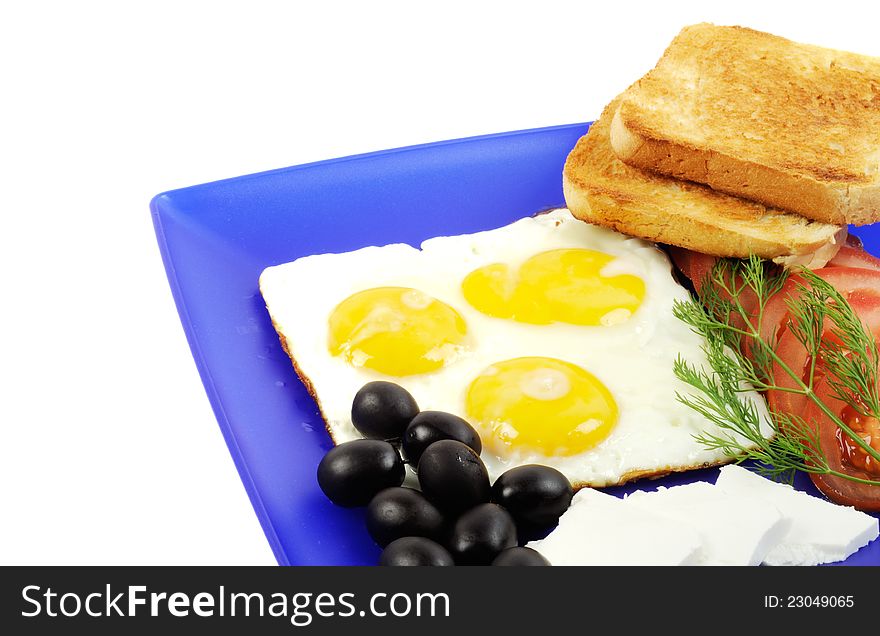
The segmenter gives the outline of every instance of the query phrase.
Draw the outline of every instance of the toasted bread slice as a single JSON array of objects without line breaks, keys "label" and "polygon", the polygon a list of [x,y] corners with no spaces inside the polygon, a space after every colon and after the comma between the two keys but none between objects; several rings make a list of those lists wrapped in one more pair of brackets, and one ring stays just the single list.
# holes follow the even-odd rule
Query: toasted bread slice
[{"label": "toasted bread slice", "polygon": [[829,223],[862,225],[880,220],[880,59],[792,42],[783,38],[745,28],[700,24],[684,28],[667,49],[655,68],[626,91],[612,124],[611,143],[618,156],[630,165],[709,185],[713,188]]},{"label": "toasted bread slice", "polygon": [[675,179],[629,166],[617,158],[610,144],[609,130],[620,100],[614,100],[567,157],[563,172],[563,185],[566,202],[572,213],[580,219],[648,240],[676,245],[711,255],[746,258],[751,254],[784,263],[820,267],[833,257],[846,237],[846,228],[810,220],[803,217],[715,191],[707,186]]}]

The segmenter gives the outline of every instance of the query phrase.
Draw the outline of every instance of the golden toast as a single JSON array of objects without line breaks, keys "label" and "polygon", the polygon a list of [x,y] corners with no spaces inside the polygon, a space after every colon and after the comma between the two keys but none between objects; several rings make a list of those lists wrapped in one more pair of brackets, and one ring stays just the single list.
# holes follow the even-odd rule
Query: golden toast
[{"label": "golden toast", "polygon": [[839,225],[847,223],[861,225],[880,221],[880,59],[799,43],[751,29],[700,24],[683,28],[655,67],[625,92],[612,118],[610,139],[615,152],[626,164],[678,178],[706,184],[716,190],[791,211],[811,219]]},{"label": "golden toast", "polygon": [[601,117],[579,141],[568,157],[563,170],[563,185],[566,202],[572,213],[583,220],[648,240],[671,244],[708,254],[733,257],[747,257],[751,254],[784,263],[820,267],[836,253],[846,235],[846,227],[812,221],[803,217],[715,191],[704,185],[682,181],[626,165],[613,152],[609,137],[612,118],[619,104],[619,98],[606,107]]}]

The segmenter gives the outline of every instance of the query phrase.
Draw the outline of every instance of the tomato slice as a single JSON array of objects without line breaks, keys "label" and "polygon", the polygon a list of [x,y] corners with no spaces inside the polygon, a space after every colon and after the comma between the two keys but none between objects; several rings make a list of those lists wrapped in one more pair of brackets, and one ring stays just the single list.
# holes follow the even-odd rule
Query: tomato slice
[{"label": "tomato slice", "polygon": [[[784,389],[801,389],[797,382],[777,362],[772,370],[775,383],[784,390],[768,391],[767,398],[773,411],[801,417],[817,433],[821,449],[833,470],[866,479],[880,480],[880,465],[843,432],[814,402],[805,396]],[[858,238],[851,236],[835,258],[825,267],[814,272],[831,284],[850,304],[876,340],[880,343],[880,260],[864,251]],[[793,273],[783,287],[765,306],[760,327],[762,338],[774,344],[777,355],[806,384],[812,362],[806,349],[789,329],[789,311],[787,302],[798,293],[798,285],[804,285],[804,278]],[[822,475],[811,475],[813,482],[831,501],[869,511],[880,511],[880,487],[858,483],[841,477]],[[834,397],[828,385],[825,366],[820,359],[815,364],[814,389],[827,407],[862,436],[873,447],[880,450],[880,421],[860,416],[850,407]],[[670,256],[681,272],[693,282],[698,293],[718,258],[678,248],[670,248]],[[750,292],[741,294],[738,300],[750,315],[754,316],[758,300]],[[834,338],[827,324],[822,338]]]},{"label": "tomato slice", "polygon": [[[865,451],[833,422],[814,402],[810,402],[805,414],[806,421],[818,432],[818,439],[821,450],[828,461],[829,467],[833,470],[864,479],[880,480],[880,464]],[[876,512],[880,511],[880,486],[860,483],[836,475],[820,474],[810,474],[811,479],[818,489],[830,499],[839,504],[853,506],[861,510]],[[816,386],[816,392],[826,406],[876,450],[880,451],[880,421],[862,416],[855,409],[835,397],[824,378]]]},{"label": "tomato slice", "polygon": [[[775,413],[786,414],[802,418],[807,405],[807,398],[801,394],[792,393],[783,389],[801,390],[796,380],[777,363],[774,363],[772,369],[773,384],[783,388],[778,390],[768,390],[766,397],[771,408]],[[781,337],[776,347],[776,353],[785,364],[793,373],[797,373],[800,380],[806,384],[809,377],[808,356],[806,350],[791,332],[784,332]]]},{"label": "tomato slice", "polygon": [[778,344],[788,320],[788,308],[787,301],[795,296],[798,284],[802,284],[804,280],[792,274],[778,292],[766,302],[761,322],[760,329],[762,340],[772,344]]},{"label": "tomato slice", "polygon": [[698,293],[706,276],[717,259],[717,257],[710,256],[675,246],[668,246],[668,252],[673,263],[681,273],[691,281]]},{"label": "tomato slice", "polygon": [[872,255],[865,251],[859,238],[853,235],[849,235],[846,242],[840,249],[832,260],[828,262],[827,266],[834,267],[844,267],[868,269],[880,271],[880,259]]},{"label": "tomato slice", "polygon": [[[862,312],[872,307],[875,299],[880,299],[880,270],[870,270],[859,268],[837,267],[826,267],[813,272],[829,283],[846,298],[863,319],[873,325],[873,315],[862,316]],[[761,328],[762,338],[769,342],[778,342],[786,328],[788,323],[788,301],[796,295],[798,286],[804,284],[804,279],[796,274],[792,274],[781,290],[766,303]]]},{"label": "tomato slice", "polygon": [[[821,449],[834,470],[865,478],[880,479],[880,466],[863,461],[870,458],[833,423],[813,401],[804,396],[782,390],[768,391],[767,397],[774,412],[791,414],[802,418],[819,433]],[[880,271],[855,268],[829,267],[814,272],[830,283],[845,297],[876,340],[880,341]],[[810,475],[819,489],[833,501],[846,505],[853,505],[863,510],[880,510],[880,487],[861,484],[844,478],[825,475]],[[813,387],[824,403],[846,422],[852,420],[855,428],[864,429],[880,450],[880,423],[859,418],[846,404],[834,398],[827,383],[825,368],[821,360],[817,360]],[[786,312],[778,330],[779,338],[776,350],[780,359],[806,383],[809,378],[811,360],[805,348],[788,328],[788,316]],[[797,382],[776,363],[773,368],[774,381],[779,387],[797,389]],[[800,279],[794,276],[777,296],[784,306],[784,299],[796,293],[795,286]],[[832,338],[831,325],[827,325],[822,338]],[[768,305],[772,321],[779,309]],[[878,472],[873,477],[869,473],[872,469]]]},{"label": "tomato slice", "polygon": [[[880,258],[875,257],[865,251],[859,238],[853,235],[849,235],[845,244],[834,258],[823,268],[815,271],[843,293],[849,291],[862,291],[869,294],[880,294],[880,287],[874,274],[867,274],[861,277],[851,271],[836,271],[857,269],[880,273]],[[793,275],[782,289],[766,303],[760,327],[762,336],[768,342],[778,342],[787,320],[788,310],[786,301],[794,295],[798,284],[804,282],[797,275]],[[693,283],[695,290],[699,293],[707,276],[719,258],[676,247],[669,247],[669,253],[674,263],[683,274]],[[753,317],[757,308],[757,299],[751,290],[745,290],[738,300],[746,311]],[[848,287],[854,283],[855,287]]]},{"label": "tomato slice", "polygon": [[[670,247],[669,252],[673,262],[678,268],[692,283],[698,294],[717,261],[718,257],[707,255],[677,247]],[[753,316],[758,304],[757,297],[751,289],[745,287],[736,299],[749,316]],[[734,317],[733,324],[740,327],[745,326],[745,322],[739,317]],[[741,286],[740,281],[733,281],[737,284],[731,284],[730,288],[735,289]],[[732,295],[724,293],[725,298],[731,299]]]},{"label": "tomato slice", "polygon": [[[865,324],[876,340],[880,341],[880,271],[835,267],[827,267],[814,272],[834,287],[849,303]],[[802,381],[808,379],[809,363],[807,350],[788,329],[789,319],[787,301],[796,295],[798,285],[805,283],[801,277],[793,275],[784,286],[766,305],[762,327],[762,337],[768,342],[776,342],[775,348],[778,356],[792,370],[800,373]],[[803,416],[806,397],[782,391],[769,391],[767,398],[773,408],[779,412]],[[773,376],[776,384],[785,388],[798,388],[794,379],[776,363],[773,368]],[[828,324],[822,338],[831,337]]]}]

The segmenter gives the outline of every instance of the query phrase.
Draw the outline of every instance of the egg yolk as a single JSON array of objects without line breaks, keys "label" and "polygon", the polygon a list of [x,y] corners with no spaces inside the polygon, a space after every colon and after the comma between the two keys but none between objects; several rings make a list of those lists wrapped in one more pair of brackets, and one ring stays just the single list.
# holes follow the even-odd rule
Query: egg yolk
[{"label": "egg yolk", "polygon": [[462,283],[462,290],[466,299],[474,308],[487,315],[533,324],[547,324],[558,322],[580,325],[613,325],[627,320],[641,304],[645,294],[645,284],[640,278],[630,275],[601,276],[600,271],[616,257],[588,249],[559,249],[540,253],[526,260],[516,272],[504,263],[491,264],[471,272]]},{"label": "egg yolk", "polygon": [[616,424],[618,417],[617,405],[608,389],[594,376],[580,367],[558,359],[542,357],[523,357],[496,363],[484,370],[469,386],[466,396],[467,417],[483,432],[483,443],[504,457],[515,450],[538,451],[547,456],[573,455],[590,449],[606,438]]},{"label": "egg yolk", "polygon": [[381,287],[358,292],[342,301],[334,310],[329,319],[328,349],[333,356],[341,356],[354,367],[365,367],[391,376],[406,376],[438,370],[455,358],[463,348],[467,329],[464,319],[450,306],[416,289],[399,287]]}]

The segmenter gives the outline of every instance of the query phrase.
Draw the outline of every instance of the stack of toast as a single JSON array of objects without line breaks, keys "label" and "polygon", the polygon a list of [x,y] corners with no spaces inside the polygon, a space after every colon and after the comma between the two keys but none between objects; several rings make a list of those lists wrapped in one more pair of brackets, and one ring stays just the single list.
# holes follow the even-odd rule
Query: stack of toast
[{"label": "stack of toast", "polygon": [[700,24],[684,28],[652,70],[612,101],[568,156],[562,177],[568,209],[578,218],[634,236],[711,255],[742,258],[753,254],[789,266],[823,267],[844,242],[848,224],[862,225],[880,221],[880,59],[803,44],[746,28]]}]

